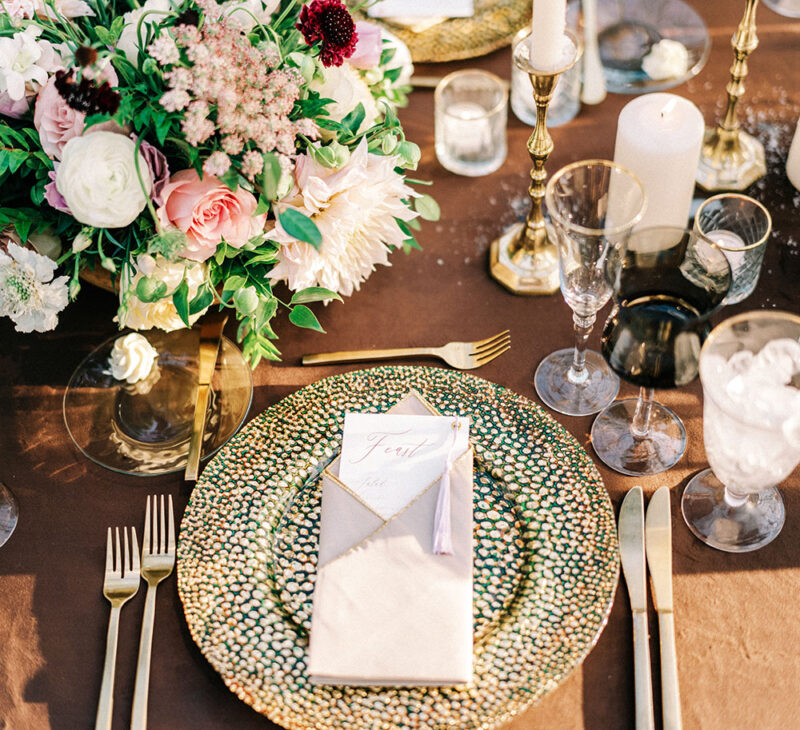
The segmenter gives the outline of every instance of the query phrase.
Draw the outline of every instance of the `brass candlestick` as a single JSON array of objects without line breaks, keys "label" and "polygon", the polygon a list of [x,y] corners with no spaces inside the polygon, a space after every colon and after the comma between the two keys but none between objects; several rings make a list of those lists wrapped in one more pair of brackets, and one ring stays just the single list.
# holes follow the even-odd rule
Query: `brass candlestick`
[{"label": "brass candlestick", "polygon": [[547,177],[544,167],[555,145],[546,127],[547,113],[559,76],[573,67],[579,56],[580,40],[571,30],[565,30],[565,36],[570,45],[569,60],[565,65],[553,70],[536,69],[531,65],[529,43],[524,39],[517,44],[514,54],[514,63],[530,76],[537,113],[537,121],[526,146],[534,166],[530,171],[531,183],[528,190],[531,200],[531,208],[525,222],[515,224],[492,242],[490,249],[490,274],[512,293],[523,295],[551,294],[559,290],[559,270],[557,247],[549,238],[542,208]]},{"label": "brass candlestick", "polygon": [[743,190],[766,174],[765,152],[762,143],[741,129],[737,116],[737,103],[744,93],[743,81],[748,72],[747,58],[758,45],[756,30],[756,11],[758,0],[746,0],[745,13],[732,40],[735,58],[730,70],[731,78],[726,87],[728,99],[726,113],[717,128],[707,128],[696,178],[698,184],[707,191],[726,190]]}]

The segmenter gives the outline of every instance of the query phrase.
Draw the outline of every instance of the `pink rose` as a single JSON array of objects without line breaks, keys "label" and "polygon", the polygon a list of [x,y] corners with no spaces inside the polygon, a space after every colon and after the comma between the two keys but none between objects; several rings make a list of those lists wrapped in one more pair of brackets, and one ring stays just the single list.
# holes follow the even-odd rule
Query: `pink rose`
[{"label": "pink rose", "polygon": [[83,131],[85,114],[70,107],[58,91],[55,85],[55,77],[51,76],[40,92],[36,101],[34,116],[34,125],[38,131],[42,148],[50,158],[60,159],[64,145],[71,139],[80,135]]},{"label": "pink rose", "polygon": [[23,96],[21,100],[14,100],[7,94],[9,93],[5,91],[0,94],[0,115],[7,116],[13,118],[18,119],[25,115],[29,110],[30,106],[30,102],[35,96],[35,94]]},{"label": "pink rose", "polygon": [[356,47],[352,56],[348,59],[348,63],[353,67],[360,69],[368,69],[375,68],[379,64],[382,48],[382,36],[380,27],[371,23],[363,21],[356,22],[357,42]]},{"label": "pink rose", "polygon": [[216,177],[206,175],[201,180],[194,168],[178,172],[172,176],[161,192],[164,203],[156,212],[162,225],[174,225],[186,234],[187,247],[179,254],[185,258],[197,261],[204,261],[213,255],[219,243],[224,240],[228,245],[239,248],[263,230],[267,214],[254,215],[258,203],[253,195],[241,188],[234,193]]}]

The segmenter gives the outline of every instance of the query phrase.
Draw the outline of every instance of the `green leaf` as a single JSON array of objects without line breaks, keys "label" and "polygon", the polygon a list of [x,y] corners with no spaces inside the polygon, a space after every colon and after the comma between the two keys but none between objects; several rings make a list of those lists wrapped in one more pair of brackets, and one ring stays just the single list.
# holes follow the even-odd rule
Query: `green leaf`
[{"label": "green leaf", "polygon": [[356,135],[366,116],[364,105],[360,101],[354,109],[345,116],[341,121],[342,125]]},{"label": "green leaf", "polygon": [[142,277],[138,282],[136,288],[136,295],[142,302],[151,303],[161,299],[167,294],[167,284],[163,281],[146,277]]},{"label": "green leaf", "polygon": [[295,293],[292,297],[290,304],[294,305],[334,299],[342,302],[341,297],[335,292],[329,289],[320,287],[309,287]]},{"label": "green leaf", "polygon": [[237,169],[232,166],[222,175],[218,178],[231,190],[235,192],[239,186],[239,173]]},{"label": "green leaf", "polygon": [[188,298],[189,288],[186,280],[184,277],[172,296],[172,300],[177,312],[181,319],[188,328],[190,326],[189,315],[189,303]]},{"label": "green leaf", "polygon": [[270,153],[263,155],[264,163],[262,178],[262,185],[263,193],[268,200],[276,200],[278,189],[282,174],[282,170],[277,155]]},{"label": "green leaf", "polygon": [[98,40],[105,45],[112,45],[115,41],[110,31],[102,26],[95,26],[94,30]]},{"label": "green leaf", "polygon": [[307,307],[303,305],[296,305],[289,314],[289,320],[297,326],[310,329],[324,333],[324,329],[322,328],[313,312]]},{"label": "green leaf", "polygon": [[322,243],[322,236],[317,226],[309,217],[294,209],[289,208],[279,215],[279,220],[281,225],[287,234],[298,240],[308,243],[313,246],[316,250],[320,250]]},{"label": "green leaf", "polygon": [[11,173],[15,173],[28,157],[28,153],[22,150],[12,149],[7,152],[8,156],[8,168]]},{"label": "green leaf", "polygon": [[258,204],[253,216],[259,216],[269,212],[270,206],[270,201],[262,195],[260,195],[258,200]]},{"label": "green leaf", "polygon": [[424,194],[414,199],[414,205],[415,209],[424,220],[433,221],[438,221],[440,217],[440,207],[433,197],[427,194]]},{"label": "green leaf", "polygon": [[189,311],[190,315],[197,314],[205,309],[213,303],[214,295],[210,288],[206,287],[202,287],[191,301],[189,305]]},{"label": "green leaf", "polygon": [[224,285],[224,289],[228,290],[235,291],[243,287],[247,284],[247,279],[245,276],[237,275],[232,275],[227,278]]}]

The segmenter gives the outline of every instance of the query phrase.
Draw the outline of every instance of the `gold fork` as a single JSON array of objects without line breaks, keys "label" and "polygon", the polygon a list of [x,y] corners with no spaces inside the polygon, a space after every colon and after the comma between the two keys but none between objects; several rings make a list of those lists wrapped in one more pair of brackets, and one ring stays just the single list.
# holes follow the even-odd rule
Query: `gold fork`
[{"label": "gold fork", "polygon": [[303,355],[302,365],[316,365],[330,363],[350,362],[422,356],[437,357],[456,369],[464,370],[475,369],[490,362],[510,348],[510,332],[506,330],[489,338],[475,342],[452,342],[439,347],[386,349],[348,351]]},{"label": "gold fork", "polygon": [[104,668],[95,726],[96,730],[110,730],[112,722],[113,696],[116,657],[118,638],[119,616],[122,605],[138,592],[140,581],[140,565],[135,527],[130,528],[131,534],[132,552],[130,549],[127,531],[123,528],[124,553],[121,553],[119,527],[115,527],[115,539],[112,543],[112,531],[109,526],[107,534],[106,560],[103,593],[111,605]]},{"label": "gold fork", "polygon": [[[165,516],[165,495],[161,495],[159,510],[157,496],[153,495],[147,499],[142,554],[142,576],[148,584],[140,641],[131,720],[131,730],[144,730],[147,726],[147,711],[150,667],[155,607],[156,587],[172,572],[175,561],[175,540],[172,496],[168,497],[168,520]],[[151,519],[151,500],[152,502],[152,522]]]}]

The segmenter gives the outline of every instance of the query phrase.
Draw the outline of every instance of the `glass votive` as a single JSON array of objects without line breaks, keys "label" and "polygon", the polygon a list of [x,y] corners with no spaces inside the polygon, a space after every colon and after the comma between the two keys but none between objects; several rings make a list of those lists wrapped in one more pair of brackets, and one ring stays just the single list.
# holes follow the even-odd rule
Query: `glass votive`
[{"label": "glass votive", "polygon": [[434,97],[435,103],[435,149],[438,160],[448,171],[467,176],[482,176],[493,172],[501,166],[507,155],[506,131],[508,91],[508,84],[494,74],[480,70],[455,71],[444,77],[437,86]]},{"label": "glass votive", "polygon": [[778,14],[788,17],[800,17],[800,0],[764,0],[765,5]]},{"label": "glass votive", "polygon": [[[582,65],[581,60],[583,50],[582,45],[578,50],[578,58],[575,64],[558,78],[548,110],[547,127],[556,127],[571,121],[577,114],[580,108],[581,76]],[[530,37],[530,28],[526,27],[519,31],[512,42],[511,95],[511,107],[518,120],[535,127],[536,119],[536,107],[533,96],[533,89],[529,76],[513,62],[513,52],[519,43]]]},{"label": "glass votive", "polygon": [[708,198],[697,210],[694,225],[695,232],[722,251],[730,264],[732,276],[731,286],[724,302],[727,306],[742,301],[752,293],[757,284],[768,240],[772,227],[771,215],[762,204],[747,196],[734,193],[726,193]]}]

